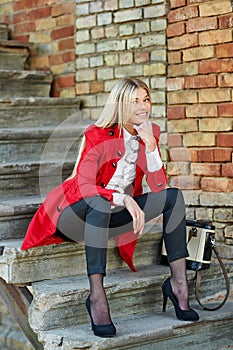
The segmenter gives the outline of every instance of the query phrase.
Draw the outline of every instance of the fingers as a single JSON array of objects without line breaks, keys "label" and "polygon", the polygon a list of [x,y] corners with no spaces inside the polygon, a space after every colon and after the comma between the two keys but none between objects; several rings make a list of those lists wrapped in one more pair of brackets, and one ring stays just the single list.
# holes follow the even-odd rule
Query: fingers
[{"label": "fingers", "polygon": [[127,209],[131,215],[133,220],[133,229],[135,234],[137,234],[141,235],[143,231],[145,224],[145,215],[144,213],[132,197],[126,196],[128,197],[125,202],[125,205]]}]

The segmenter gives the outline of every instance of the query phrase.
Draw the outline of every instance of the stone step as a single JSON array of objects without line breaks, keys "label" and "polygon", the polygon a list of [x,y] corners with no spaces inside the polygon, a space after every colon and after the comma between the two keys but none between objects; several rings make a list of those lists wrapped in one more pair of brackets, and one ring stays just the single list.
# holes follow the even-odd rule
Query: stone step
[{"label": "stone step", "polygon": [[0,128],[39,127],[50,125],[57,126],[61,124],[64,126],[78,126],[82,127],[84,123],[80,109],[81,107],[81,102],[80,98],[57,98],[35,97],[28,98],[10,98],[0,99]]},{"label": "stone step", "polygon": [[0,23],[0,40],[8,40],[9,36],[9,34],[8,25],[4,23]]},{"label": "stone step", "polygon": [[1,240],[6,240],[23,238],[27,229],[28,225],[32,218],[35,212],[38,208],[42,201],[41,196],[31,196],[9,197],[5,199],[1,198],[0,203],[0,246],[1,244]]},{"label": "stone step", "polygon": [[[84,324],[89,322],[88,316],[85,307],[85,300],[89,293],[88,277],[85,275],[48,281],[34,282],[32,286],[34,297],[29,309],[29,323],[36,333],[41,331],[50,329]],[[148,266],[141,266],[136,273],[128,269],[116,270],[109,271],[105,280],[105,288],[108,298],[112,315],[115,318],[154,311],[159,311],[162,307],[162,300],[161,285],[163,280],[169,276],[169,267],[155,264]],[[191,300],[195,299],[193,293],[190,294]],[[189,276],[190,280],[194,273],[192,272]]]},{"label": "stone step", "polygon": [[[0,276],[8,283],[12,283],[18,285],[30,285],[31,282],[55,279],[80,275],[86,275],[85,253],[83,244],[66,242],[55,245],[48,245],[29,249],[25,251],[20,250],[22,239],[12,239],[0,242],[1,251],[0,260]],[[145,228],[143,236],[139,240],[134,254],[134,258],[136,267],[151,265],[157,262],[161,238],[161,223],[148,223]],[[126,265],[120,257],[114,239],[109,241],[108,258],[108,270],[124,269]]]},{"label": "stone step", "polygon": [[0,324],[0,349],[3,350],[35,350],[35,349],[29,341],[21,331],[17,328],[11,325],[12,326],[1,326]]},{"label": "stone step", "polygon": [[11,97],[17,95],[17,97],[29,97],[27,96],[36,97],[49,97],[53,77],[50,71],[37,71],[15,70],[0,70],[0,98]]},{"label": "stone step", "polygon": [[4,128],[0,129],[0,163],[4,164],[11,163],[19,164],[19,163],[24,162],[53,161],[57,159],[72,159],[75,161],[77,154],[80,141],[84,130],[79,126],[75,125],[65,126],[61,125],[57,127],[51,126],[32,127]]},{"label": "stone step", "polygon": [[233,322],[233,302],[229,303],[219,310],[214,312],[210,312],[197,309],[201,319],[195,323],[180,321],[176,319],[172,308],[165,313],[151,311],[147,313],[136,315],[124,316],[114,319],[117,330],[117,335],[112,338],[102,338],[94,336],[89,323],[87,325],[64,327],[47,331],[43,331],[39,333],[39,339],[44,345],[44,350],[68,350],[75,349],[104,350],[111,349],[118,350],[122,349],[141,350],[152,350],[156,349],[163,350],[180,349],[197,350],[201,349],[216,350],[232,348],[233,344],[232,332]]},{"label": "stone step", "polygon": [[30,54],[30,44],[25,44],[17,41],[11,40],[0,40],[0,70],[23,70],[30,67],[27,64]]},{"label": "stone step", "polygon": [[9,163],[0,163],[0,195],[1,199],[11,197],[37,195],[45,195],[61,183],[72,174],[75,159],[55,159],[54,161]]}]

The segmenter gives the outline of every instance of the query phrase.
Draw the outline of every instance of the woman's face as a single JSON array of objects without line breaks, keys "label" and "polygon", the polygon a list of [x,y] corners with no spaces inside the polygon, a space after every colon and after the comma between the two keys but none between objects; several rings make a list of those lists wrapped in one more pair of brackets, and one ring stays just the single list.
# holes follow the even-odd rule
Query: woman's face
[{"label": "woman's face", "polygon": [[142,88],[138,88],[136,91],[136,95],[134,103],[133,112],[129,119],[127,120],[127,124],[135,125],[139,125],[149,119],[151,109],[151,105],[150,98],[146,90]]}]

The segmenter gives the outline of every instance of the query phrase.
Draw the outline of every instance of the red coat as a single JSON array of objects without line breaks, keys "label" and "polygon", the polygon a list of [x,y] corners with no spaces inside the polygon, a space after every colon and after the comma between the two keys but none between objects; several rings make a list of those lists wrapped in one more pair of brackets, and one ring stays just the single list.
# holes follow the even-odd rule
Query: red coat
[{"label": "red coat", "polygon": [[[63,210],[68,206],[84,198],[93,196],[98,194],[111,201],[114,190],[106,189],[105,187],[115,172],[117,163],[124,154],[125,150],[123,136],[118,127],[106,128],[105,129],[98,127],[93,124],[86,129],[85,133],[86,145],[81,157],[75,176],[67,180],[50,192],[35,214],[29,225],[25,238],[22,245],[23,250],[33,247],[51,244],[61,243],[63,240],[55,235],[57,221]],[[136,178],[132,187],[132,196],[136,196],[142,194],[142,180],[144,175],[146,175],[146,180],[152,192],[156,192],[161,190],[165,187],[167,182],[164,167],[158,171],[154,172],[148,172],[146,165],[145,149],[144,144],[140,139],[140,145],[136,169]],[[131,233],[120,235],[117,240],[120,254],[133,270],[132,258],[137,239],[136,239],[132,232]],[[153,132],[158,142],[160,131],[158,126],[153,123]],[[134,237],[132,241],[132,234]]]}]

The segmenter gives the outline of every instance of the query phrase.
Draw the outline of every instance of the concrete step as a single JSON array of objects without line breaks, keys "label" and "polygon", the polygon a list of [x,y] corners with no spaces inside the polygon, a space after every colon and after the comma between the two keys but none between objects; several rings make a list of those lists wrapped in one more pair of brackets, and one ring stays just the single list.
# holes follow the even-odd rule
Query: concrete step
[{"label": "concrete step", "polygon": [[5,198],[18,196],[45,195],[65,180],[72,172],[75,160],[75,159],[57,159],[53,161],[9,163],[0,163],[0,195],[1,199]]},{"label": "concrete step", "polygon": [[0,128],[0,163],[6,164],[9,163],[13,163],[18,164],[22,162],[51,161],[58,159],[72,159],[75,161],[77,154],[80,141],[83,134],[83,130],[80,126],[74,125],[65,126],[61,125],[57,127],[51,126],[32,127],[4,128]]},{"label": "concrete step", "polygon": [[17,95],[17,97],[29,97],[27,96],[36,97],[49,97],[52,82],[53,78],[51,72],[47,71],[37,71],[15,70],[0,70],[0,98],[11,97]]},{"label": "concrete step", "polygon": [[0,23],[0,40],[8,40],[9,36],[9,34],[8,25],[4,23]]},{"label": "concrete step", "polygon": [[[29,308],[29,323],[36,333],[41,331],[64,327],[84,324],[89,322],[88,316],[85,307],[85,301],[89,293],[88,279],[86,275],[69,277],[56,280],[36,282],[32,284],[34,298]],[[109,271],[105,280],[105,288],[109,302],[112,316],[116,318],[148,312],[161,310],[162,306],[162,301],[161,284],[169,275],[169,267],[156,264],[146,266],[139,266],[136,273],[128,269],[116,270]],[[189,275],[190,284],[194,274],[192,271]],[[194,294],[190,293],[191,300],[194,300]],[[191,288],[192,292],[195,289]]]},{"label": "concrete step", "polygon": [[11,325],[12,326],[1,326],[0,324],[0,349],[3,350],[35,350],[34,348],[29,341],[22,332],[18,328]]},{"label": "concrete step", "polygon": [[196,308],[200,316],[200,320],[196,323],[180,321],[175,318],[173,308],[169,309],[166,313],[151,311],[147,313],[136,315],[122,316],[113,320],[117,329],[117,335],[112,338],[102,338],[94,336],[89,323],[81,326],[73,326],[45,331],[39,332],[39,339],[44,345],[44,350],[60,350],[83,349],[96,350],[111,349],[118,350],[122,349],[141,350],[153,350],[157,349],[162,350],[182,349],[195,350],[205,349],[212,350],[228,349],[233,347],[232,329],[233,325],[233,303],[231,301],[220,310],[213,312],[204,311]]},{"label": "concrete step", "polygon": [[0,70],[23,70],[27,68],[29,68],[27,64],[30,54],[30,44],[25,44],[17,41],[11,40],[0,40]]},{"label": "concrete step", "polygon": [[[85,253],[83,243],[74,243],[66,242],[59,244],[33,248],[23,251],[20,248],[22,243],[22,239],[0,241],[1,250],[0,261],[0,276],[8,283],[12,283],[18,285],[30,285],[31,282],[55,279],[80,275],[86,275]],[[138,242],[134,255],[135,265],[138,267],[154,264],[157,262],[161,236],[161,224],[157,223],[148,223],[145,228],[145,232]],[[109,240],[108,259],[108,270],[117,270],[127,267],[120,257],[114,240]]]},{"label": "concrete step", "polygon": [[57,126],[61,124],[64,126],[78,126],[82,127],[83,124],[81,110],[80,112],[81,102],[80,98],[48,98],[44,97],[16,98],[8,98],[0,99],[0,128],[16,128],[21,127],[25,128],[32,127],[40,127],[50,125]]}]

